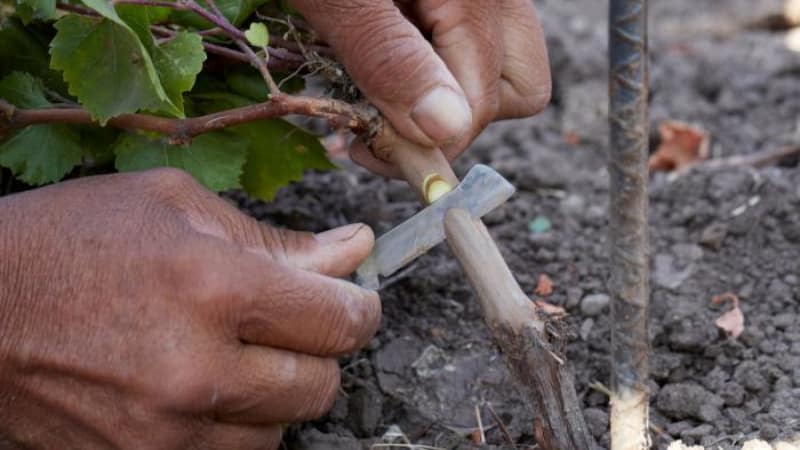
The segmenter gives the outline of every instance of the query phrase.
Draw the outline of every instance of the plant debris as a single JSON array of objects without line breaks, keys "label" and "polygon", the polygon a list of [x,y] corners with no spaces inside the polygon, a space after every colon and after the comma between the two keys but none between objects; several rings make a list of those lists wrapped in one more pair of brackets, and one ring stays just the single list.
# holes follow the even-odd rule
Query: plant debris
[{"label": "plant debris", "polygon": [[744,316],[739,306],[739,298],[731,292],[729,292],[712,297],[712,304],[719,305],[729,301],[732,303],[733,307],[715,320],[715,325],[724,331],[730,337],[737,338],[744,330]]},{"label": "plant debris", "polygon": [[546,297],[552,294],[554,289],[554,285],[552,279],[548,275],[543,273],[539,276],[535,290],[535,294],[541,296]]},{"label": "plant debris", "polygon": [[659,126],[659,132],[661,141],[655,153],[649,158],[648,167],[650,171],[680,171],[708,158],[710,138],[708,132],[699,127],[678,121],[664,121]]}]

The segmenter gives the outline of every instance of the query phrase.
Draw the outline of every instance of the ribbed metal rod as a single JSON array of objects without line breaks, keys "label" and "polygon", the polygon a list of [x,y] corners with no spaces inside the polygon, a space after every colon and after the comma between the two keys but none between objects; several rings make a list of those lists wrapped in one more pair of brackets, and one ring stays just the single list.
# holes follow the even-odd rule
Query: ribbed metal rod
[{"label": "ribbed metal rod", "polygon": [[647,187],[648,128],[647,111],[648,83],[647,54],[647,0],[610,0],[609,19],[609,44],[610,66],[609,83],[610,105],[609,109],[610,139],[608,166],[610,177],[610,272],[609,289],[611,297],[612,330],[611,335],[611,428],[612,450],[637,450],[649,448],[648,419],[648,356],[650,348],[648,330],[649,279],[649,251],[647,221],[648,202]]}]

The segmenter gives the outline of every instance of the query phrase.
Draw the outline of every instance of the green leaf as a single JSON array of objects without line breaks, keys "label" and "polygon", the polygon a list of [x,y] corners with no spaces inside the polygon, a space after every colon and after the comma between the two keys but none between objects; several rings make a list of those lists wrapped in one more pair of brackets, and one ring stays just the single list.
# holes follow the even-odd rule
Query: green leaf
[{"label": "green leaf", "polygon": [[312,169],[325,170],[335,168],[325,155],[325,151],[317,137],[281,119],[272,119],[235,127],[230,130],[248,137],[251,143],[241,179],[243,188],[251,195],[266,200],[271,200],[279,188],[293,181],[300,180],[306,170]]},{"label": "green leaf", "polygon": [[153,62],[137,36],[127,25],[123,26],[114,21],[67,15],[56,23],[57,34],[51,43],[51,68],[62,70],[70,91],[101,125],[112,117],[141,110],[164,110],[179,117],[183,113],[169,100],[156,73]]},{"label": "green leaf", "polygon": [[152,48],[154,62],[165,90],[172,103],[183,112],[183,93],[191,90],[206,58],[201,36],[195,33],[179,32],[177,36],[162,46]]},{"label": "green leaf", "polygon": [[[241,180],[243,188],[252,196],[266,200],[272,200],[278,189],[293,181],[300,180],[307,169],[326,170],[337,168],[328,159],[318,137],[282,119],[271,119],[230,127],[228,131],[247,137],[250,144],[248,149],[247,158]],[[192,95],[199,110],[208,113],[252,104],[252,100],[227,92],[210,92]]]},{"label": "green leaf", "polygon": [[16,12],[24,22],[26,24],[34,20],[50,20],[56,18],[56,0],[17,0]]},{"label": "green leaf", "polygon": [[[31,185],[38,185],[58,181],[74,167],[81,162],[83,153],[79,141],[79,136],[75,131],[64,125],[41,124],[28,126],[0,143],[0,165],[8,167],[16,177]],[[51,105],[44,95],[44,86],[40,80],[27,73],[14,72],[0,80],[0,97],[21,108],[44,108]]]},{"label": "green leaf", "polygon": [[1,98],[20,108],[40,108],[47,107],[51,104],[46,98],[44,92],[44,86],[40,80],[27,73],[19,72],[13,72],[0,81],[0,98]]},{"label": "green leaf", "polygon": [[258,22],[252,22],[249,27],[244,33],[245,36],[250,44],[256,47],[264,47],[268,46],[269,42],[269,35],[267,27],[264,23]]},{"label": "green leaf", "polygon": [[216,0],[216,3],[220,10],[234,25],[238,26],[248,18],[256,9],[271,0]]},{"label": "green leaf", "polygon": [[0,77],[4,76],[13,71],[27,72],[44,80],[47,86],[62,93],[66,93],[66,89],[60,73],[49,69],[50,58],[47,51],[48,38],[38,35],[35,27],[26,27],[18,20],[13,18],[0,22]]},{"label": "green leaf", "polygon": [[81,162],[82,151],[78,141],[77,133],[63,125],[33,125],[27,127],[4,142],[0,146],[0,164],[11,169],[15,176],[28,184],[37,185],[58,181],[74,167]]},{"label": "green leaf", "polygon": [[79,127],[80,137],[80,145],[83,151],[83,164],[84,168],[112,167],[115,159],[114,145],[123,131],[110,127],[89,126]]},{"label": "green leaf", "polygon": [[162,139],[154,140],[144,136],[132,134],[125,135],[115,144],[114,151],[117,156],[115,165],[118,170],[123,171],[143,170],[158,167],[173,167],[183,169],[195,177],[202,184],[215,192],[240,187],[239,179],[247,152],[248,142],[246,138],[225,132],[213,132],[197,136],[189,145],[173,145]]}]

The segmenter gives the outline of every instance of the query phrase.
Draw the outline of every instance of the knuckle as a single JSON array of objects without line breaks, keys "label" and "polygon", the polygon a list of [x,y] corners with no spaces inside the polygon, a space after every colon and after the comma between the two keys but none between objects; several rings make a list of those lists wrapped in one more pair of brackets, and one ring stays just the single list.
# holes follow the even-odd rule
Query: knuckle
[{"label": "knuckle", "polygon": [[144,182],[151,186],[155,189],[165,191],[176,189],[180,190],[196,186],[197,183],[191,175],[180,169],[169,167],[161,167],[142,172],[141,176]]},{"label": "knuckle", "polygon": [[208,376],[208,369],[198,362],[196,358],[174,355],[169,359],[173,362],[169,364],[159,380],[158,401],[166,408],[190,412],[204,412],[212,407],[217,393],[212,381],[213,377]]},{"label": "knuckle", "polygon": [[[368,93],[380,95],[384,101],[412,101],[414,90],[407,87],[419,85],[419,81],[435,76],[437,72],[436,61],[431,58],[426,46],[420,45],[421,38],[417,31],[401,17],[399,18],[393,13],[380,12],[364,18],[362,22],[348,30],[352,34],[347,51],[343,53],[346,59],[352,58],[358,61],[346,61],[348,67],[364,85]],[[393,89],[397,86],[406,86],[406,89]],[[423,85],[420,92],[428,87]],[[414,84],[407,84],[413,80]]]}]

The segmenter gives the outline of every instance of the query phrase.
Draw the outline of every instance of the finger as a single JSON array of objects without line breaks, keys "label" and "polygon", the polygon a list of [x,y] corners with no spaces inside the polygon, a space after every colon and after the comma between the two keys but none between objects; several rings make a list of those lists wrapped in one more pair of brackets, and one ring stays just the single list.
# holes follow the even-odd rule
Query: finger
[{"label": "finger", "polygon": [[443,61],[415,26],[406,19],[390,0],[348,0],[335,2],[324,0],[294,0],[293,4],[332,47],[366,97],[379,108],[401,135],[428,147],[456,140],[471,127],[472,113],[463,91]]},{"label": "finger", "polygon": [[540,112],[549,103],[551,92],[551,78],[547,52],[542,29],[532,3],[528,0],[501,0],[499,9],[501,14],[503,42],[505,53],[503,61],[502,76],[500,83],[500,108],[497,119],[503,119],[527,117]]},{"label": "finger", "polygon": [[363,224],[352,224],[317,234],[306,232],[299,232],[267,226],[248,216],[219,198],[208,193],[203,195],[202,206],[190,209],[187,215],[190,226],[197,232],[232,242],[280,262],[299,268],[337,277],[345,276],[353,272],[369,254],[374,242],[374,235],[369,227]]},{"label": "finger", "polygon": [[325,414],[333,404],[340,384],[340,372],[336,360],[316,357],[282,350],[249,345],[243,345],[240,350],[238,361],[231,369],[230,376],[223,383],[219,401],[216,406],[215,416],[220,422],[255,424],[270,424],[305,421],[315,419]]},{"label": "finger", "polygon": [[280,425],[264,426],[258,426],[242,424],[216,423],[208,433],[203,445],[199,447],[210,450],[227,450],[231,449],[242,450],[273,450],[278,449],[281,441],[282,430]]},{"label": "finger", "polygon": [[[252,252],[239,255],[234,254],[228,259],[227,270],[217,269],[224,281],[217,295],[227,312],[223,314],[229,318],[226,323],[233,328],[237,338],[248,343],[290,350],[320,356],[335,356],[351,352],[365,345],[374,334],[380,324],[381,306],[376,292],[363,289],[350,282],[278,264]],[[209,289],[206,285],[205,292],[209,296]]]},{"label": "finger", "polygon": [[270,247],[270,253],[275,257],[295,267],[335,277],[340,277],[348,275],[357,269],[370,253],[374,243],[374,234],[369,227],[360,223],[335,228],[318,234],[293,231],[279,228],[267,227],[261,224],[257,224],[264,236],[263,242]]},{"label": "finger", "polygon": [[504,50],[500,20],[498,14],[496,0],[484,0],[479,2],[458,0],[425,0],[417,2],[417,15],[424,30],[430,30],[432,43],[435,51],[441,57],[460,85],[466,95],[472,111],[472,128],[457,142],[444,148],[451,160],[465,149],[471,140],[488,124],[493,121],[499,109],[499,82],[503,65]]}]

